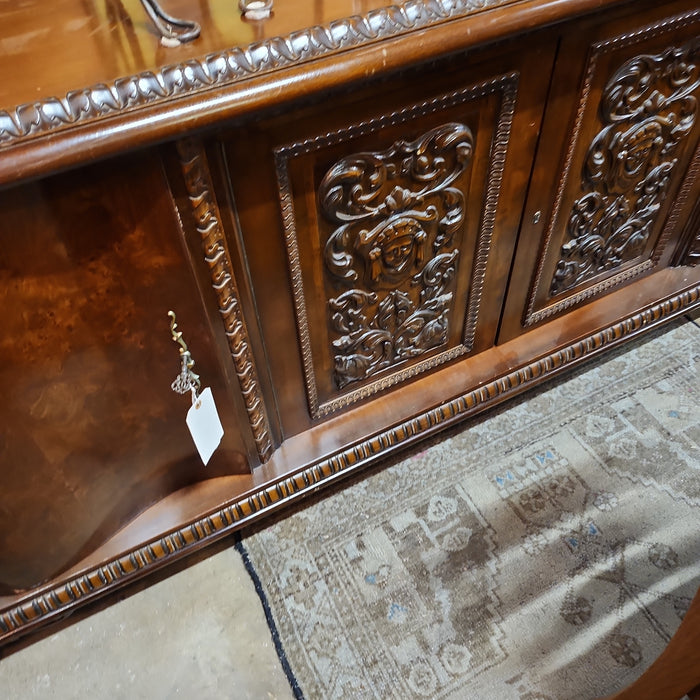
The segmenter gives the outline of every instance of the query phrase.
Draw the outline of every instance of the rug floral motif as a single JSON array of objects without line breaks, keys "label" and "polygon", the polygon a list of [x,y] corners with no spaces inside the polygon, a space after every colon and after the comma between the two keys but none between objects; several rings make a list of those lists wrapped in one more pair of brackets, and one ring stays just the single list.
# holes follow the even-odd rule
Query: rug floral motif
[{"label": "rug floral motif", "polygon": [[608,695],[635,679],[658,655],[675,632],[700,582],[700,327],[686,319],[587,366],[582,370],[405,454],[388,465],[244,539],[243,546],[256,573],[293,676],[306,699],[415,698],[557,700],[594,698]]}]

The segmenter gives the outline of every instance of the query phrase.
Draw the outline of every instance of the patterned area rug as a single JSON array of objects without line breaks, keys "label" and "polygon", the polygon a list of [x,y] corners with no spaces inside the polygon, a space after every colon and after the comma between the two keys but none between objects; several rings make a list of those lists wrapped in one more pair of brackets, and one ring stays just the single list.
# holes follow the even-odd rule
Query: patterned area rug
[{"label": "patterned area rug", "polygon": [[278,522],[247,536],[240,547],[258,587],[297,697],[328,700],[332,698],[417,698],[557,700],[593,698],[608,695],[637,678],[669,642],[700,583],[700,327],[685,319],[562,380],[427,444]]}]

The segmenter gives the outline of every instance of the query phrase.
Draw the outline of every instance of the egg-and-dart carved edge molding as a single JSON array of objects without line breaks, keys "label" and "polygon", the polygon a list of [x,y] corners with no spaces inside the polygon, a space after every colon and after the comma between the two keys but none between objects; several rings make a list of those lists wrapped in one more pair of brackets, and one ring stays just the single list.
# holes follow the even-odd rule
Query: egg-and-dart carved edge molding
[{"label": "egg-and-dart carved edge molding", "polygon": [[[308,404],[312,418],[319,419],[470,352],[473,348],[490,247],[495,224],[496,211],[500,194],[520,75],[516,70],[450,93],[444,94],[385,115],[357,123],[336,131],[275,148],[275,163],[282,219],[293,292],[298,335],[301,347]],[[481,219],[474,258],[462,340],[460,344],[407,367],[401,367],[364,385],[323,403],[319,401],[312,354],[306,299],[304,291],[291,187],[287,165],[290,158],[342,142],[349,137],[362,136],[392,125],[405,123],[416,117],[428,115],[491,94],[499,94],[501,102],[494,125],[483,208],[478,212]]]},{"label": "egg-and-dart carved edge molding", "polygon": [[400,424],[382,431],[310,466],[212,512],[183,527],[170,532],[107,562],[28,596],[21,602],[0,612],[0,643],[69,612],[73,607],[87,603],[92,599],[201,548],[255,520],[327,485],[396,450],[432,434],[525,390],[532,383],[555,375],[607,348],[611,348],[640,333],[700,305],[700,284],[661,302],[650,306],[585,338],[497,378]]},{"label": "egg-and-dart carved edge molding", "polygon": [[247,46],[212,53],[204,57],[166,66],[156,71],[149,71],[69,92],[62,98],[52,97],[18,106],[8,111],[0,109],[0,150],[25,140],[83,123],[136,110],[175,97],[233,84],[241,80],[298,64],[354,47],[421,29],[449,20],[465,17],[477,12],[516,3],[520,0],[408,0],[404,3],[371,11],[364,16],[356,16],[309,28],[281,37],[277,37]]},{"label": "egg-and-dart carved edge molding", "polygon": [[639,42],[692,24],[700,20],[700,10],[695,10],[659,21],[636,30],[603,40],[594,44],[590,48],[581,96],[562,171],[537,268],[530,290],[528,303],[523,320],[524,327],[528,327],[550,318],[582,302],[587,301],[651,270],[655,267],[672,232],[665,226],[650,259],[645,260],[636,265],[609,277],[591,286],[540,309],[536,309],[536,297],[541,285],[546,254],[550,247],[561,207],[565,188],[568,181],[585,111],[588,105],[593,79],[598,63],[598,58],[606,52],[632,45]]}]

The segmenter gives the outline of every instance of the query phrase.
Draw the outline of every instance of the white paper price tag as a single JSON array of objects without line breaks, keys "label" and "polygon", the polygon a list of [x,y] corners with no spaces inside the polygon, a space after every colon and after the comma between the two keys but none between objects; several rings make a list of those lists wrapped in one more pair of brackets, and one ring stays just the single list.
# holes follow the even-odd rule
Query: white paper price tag
[{"label": "white paper price tag", "polygon": [[210,388],[205,388],[187,413],[186,422],[204,465],[206,465],[220,443],[224,433]]}]

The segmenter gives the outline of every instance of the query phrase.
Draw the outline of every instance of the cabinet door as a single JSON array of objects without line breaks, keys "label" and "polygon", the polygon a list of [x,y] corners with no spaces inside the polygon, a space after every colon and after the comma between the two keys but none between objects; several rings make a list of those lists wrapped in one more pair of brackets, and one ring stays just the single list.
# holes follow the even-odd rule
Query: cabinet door
[{"label": "cabinet door", "polygon": [[612,20],[602,24],[585,23],[577,32],[566,35],[559,52],[505,312],[501,340],[512,338],[531,326],[560,315],[568,309],[668,265],[682,227],[681,210],[698,195],[697,174],[700,165],[696,151],[700,129],[697,100],[700,95],[700,12],[686,1]]},{"label": "cabinet door", "polygon": [[[36,586],[84,558],[144,508],[182,487],[207,478],[248,472],[252,447],[238,428],[247,421],[233,398],[238,390],[228,379],[230,359],[220,347],[205,310],[208,290],[196,282],[159,161],[148,154],[117,160],[0,192],[0,383],[4,389],[0,410],[0,596]],[[172,341],[168,310],[177,313],[178,329],[184,335],[203,385],[212,389],[226,435],[205,469],[184,423],[191,396],[172,393],[171,384],[180,371],[179,346]]]},{"label": "cabinet door", "polygon": [[[528,42],[528,51],[514,45],[454,58],[345,92],[241,129],[225,140],[225,153],[240,233],[248,261],[285,435],[296,434],[321,419],[346,410],[445,365],[489,348],[494,343],[552,60],[552,41]],[[445,398],[453,387],[443,387]]]}]

